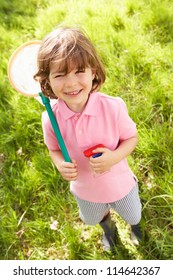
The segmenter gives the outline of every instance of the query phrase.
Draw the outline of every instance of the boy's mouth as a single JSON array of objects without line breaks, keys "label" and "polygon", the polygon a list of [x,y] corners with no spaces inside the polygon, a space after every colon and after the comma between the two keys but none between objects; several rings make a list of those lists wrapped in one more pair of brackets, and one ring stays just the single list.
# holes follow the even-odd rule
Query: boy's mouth
[{"label": "boy's mouth", "polygon": [[73,95],[77,95],[83,90],[75,90],[77,91],[73,91],[65,92],[66,95],[75,96]]}]

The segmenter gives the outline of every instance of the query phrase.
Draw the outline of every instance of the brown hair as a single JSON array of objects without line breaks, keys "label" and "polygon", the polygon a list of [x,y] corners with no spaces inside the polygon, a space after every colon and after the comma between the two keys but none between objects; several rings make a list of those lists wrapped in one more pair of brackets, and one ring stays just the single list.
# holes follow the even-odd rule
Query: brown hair
[{"label": "brown hair", "polygon": [[105,80],[105,71],[104,67],[97,54],[96,50],[90,41],[82,31],[77,29],[67,28],[62,27],[55,30],[48,34],[43,40],[39,50],[37,59],[38,67],[38,72],[34,75],[34,79],[40,82],[42,92],[46,96],[52,98],[57,98],[53,92],[49,84],[49,80],[50,66],[51,63],[57,63],[58,69],[61,72],[69,73],[72,69],[70,68],[75,65],[76,69],[83,70],[87,67],[94,69],[96,73],[93,82],[92,88],[92,92],[99,89]]}]

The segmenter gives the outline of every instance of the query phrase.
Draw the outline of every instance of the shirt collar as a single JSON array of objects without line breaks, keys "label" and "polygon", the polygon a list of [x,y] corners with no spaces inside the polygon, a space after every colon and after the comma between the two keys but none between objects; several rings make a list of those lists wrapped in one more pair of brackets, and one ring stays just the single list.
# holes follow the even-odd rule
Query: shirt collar
[{"label": "shirt collar", "polygon": [[[98,92],[94,92],[90,94],[89,99],[83,112],[82,111],[82,115],[90,115],[94,116],[97,115],[99,108],[99,103],[100,105],[99,98],[99,94]],[[66,104],[63,100],[60,99],[57,101],[58,105],[58,110],[63,118],[64,118],[64,120],[70,119],[72,117],[78,113],[76,113],[70,110]]]}]

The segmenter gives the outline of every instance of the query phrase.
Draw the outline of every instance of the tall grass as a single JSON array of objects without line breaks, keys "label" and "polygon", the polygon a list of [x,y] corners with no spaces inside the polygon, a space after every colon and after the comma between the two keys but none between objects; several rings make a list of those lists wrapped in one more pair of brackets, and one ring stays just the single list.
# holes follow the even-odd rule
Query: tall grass
[{"label": "tall grass", "polygon": [[[109,1],[97,0],[88,1],[70,0],[64,1],[32,0],[28,2],[16,0],[1,0],[0,13],[0,46],[1,50],[0,57],[1,62],[0,75],[0,126],[1,130],[0,141],[0,234],[0,259],[131,259],[173,259],[173,245],[173,162],[172,158],[173,144],[173,85],[172,81],[173,71],[173,27],[172,23],[173,13],[173,2],[168,0],[140,0],[113,0]],[[76,204],[73,197],[70,193],[68,184],[63,180],[51,162],[43,140],[41,125],[41,114],[44,109],[36,100],[21,96],[12,89],[7,78],[7,66],[9,58],[14,50],[24,42],[35,39],[41,39],[57,25],[61,23],[71,26],[80,26],[85,29],[95,45],[106,67],[107,79],[102,91],[114,96],[120,95],[125,101],[131,116],[137,124],[139,135],[139,143],[135,151],[129,158],[129,163],[139,180],[140,194],[143,205],[143,217],[142,224],[145,231],[145,241],[138,249],[132,245],[129,238],[129,228],[116,213],[112,213],[117,224],[121,240],[117,246],[116,253],[104,254],[101,245],[101,230],[98,226],[94,227],[85,225],[80,221]]]}]

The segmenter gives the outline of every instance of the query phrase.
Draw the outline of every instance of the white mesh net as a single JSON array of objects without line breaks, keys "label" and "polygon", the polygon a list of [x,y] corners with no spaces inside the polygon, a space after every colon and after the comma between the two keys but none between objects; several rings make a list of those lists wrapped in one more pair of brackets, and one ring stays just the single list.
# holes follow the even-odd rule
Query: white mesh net
[{"label": "white mesh net", "polygon": [[21,46],[15,51],[10,59],[9,63],[8,72],[9,79],[13,87],[19,92],[28,96],[38,96],[38,93],[41,91],[40,84],[34,80],[33,76],[37,71],[37,56],[38,50],[40,46],[40,42],[38,41],[34,41],[28,43]]}]

